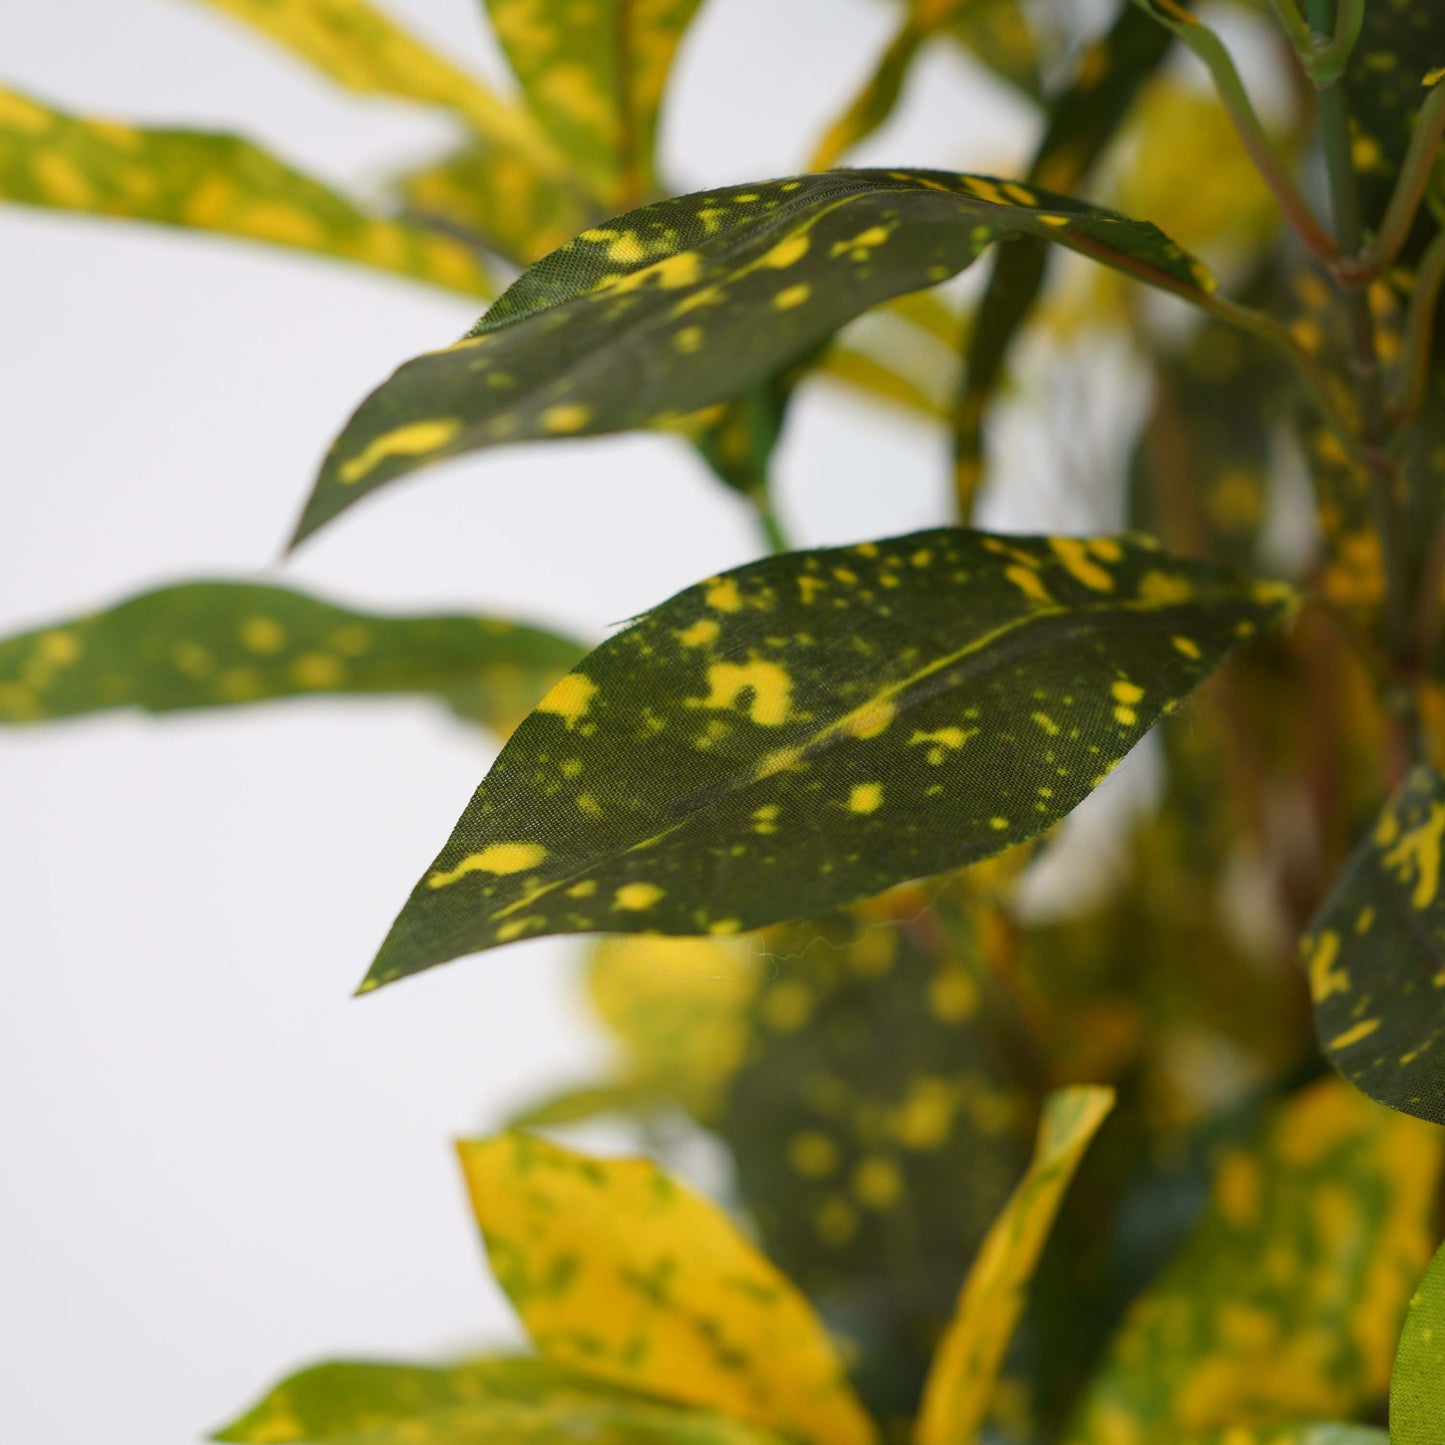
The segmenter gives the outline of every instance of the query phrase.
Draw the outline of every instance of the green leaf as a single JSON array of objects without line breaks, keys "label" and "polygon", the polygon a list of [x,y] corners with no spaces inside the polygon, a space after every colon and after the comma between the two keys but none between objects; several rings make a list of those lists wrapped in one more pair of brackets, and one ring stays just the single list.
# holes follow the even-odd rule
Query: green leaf
[{"label": "green leaf", "polygon": [[947,1445],[977,1439],[992,1402],[1005,1355],[1046,1240],[1084,1154],[1115,1103],[1113,1089],[1085,1086],[1056,1091],[1045,1100],[1034,1156],[1024,1176],[988,1236],[963,1286],[955,1315],[941,1341],[925,1394],[916,1434],[917,1445]]},{"label": "green leaf", "polygon": [[539,1404],[627,1398],[614,1389],[557,1366],[530,1357],[498,1357],[438,1366],[362,1361],[339,1361],[309,1367],[285,1379],[242,1416],[215,1433],[212,1439],[254,1445],[279,1445],[283,1442],[332,1440],[424,1417],[455,1407],[488,1403]]},{"label": "green leaf", "polygon": [[[716,1128],[734,1158],[738,1191],[770,1256],[856,1344],[855,1384],[880,1420],[912,1417],[931,1357],[951,1314],[960,1281],[1026,1166],[1040,1099],[1025,1067],[1020,1029],[992,972],[987,941],[1000,933],[998,909],[979,895],[967,872],[951,877],[942,889],[907,887],[829,917],[778,927],[742,942],[754,951],[754,991]],[[660,940],[634,939],[627,946],[657,946]]]},{"label": "green leaf", "polygon": [[368,214],[350,201],[239,137],[177,130],[142,129],[110,121],[71,116],[15,91],[0,88],[0,200],[210,231],[336,257],[477,296],[492,295],[493,288],[474,251],[459,241],[404,222]]},{"label": "green leaf", "polygon": [[395,183],[410,216],[429,225],[458,233],[523,267],[556,249],[597,218],[597,213],[579,187],[531,165],[508,149],[474,141],[434,163],[400,177]]},{"label": "green leaf", "polygon": [[485,0],[493,28],[533,111],[556,143],[589,180],[596,193],[615,208],[635,206],[654,192],[656,185],[654,150],[660,110],[674,55],[702,0],[597,0],[582,7],[563,0]]},{"label": "green leaf", "polygon": [[1188,693],[1239,640],[1280,617],[1288,590],[1166,557],[1143,539],[1000,538],[952,528],[851,547],[791,553],[752,564],[683,591],[604,644],[553,690],[505,749],[385,941],[364,988],[524,936],[598,931],[720,935],[823,912],[901,882],[991,856],[1055,823],[1088,794],[1161,714]]},{"label": "green leaf", "polygon": [[785,1445],[772,1433],[708,1411],[679,1410],[643,1400],[576,1373],[530,1358],[501,1358],[443,1367],[344,1362],[313,1367],[287,1379],[250,1411],[211,1438],[246,1445],[442,1445],[560,1445],[584,1439],[590,1445]]},{"label": "green leaf", "polygon": [[965,268],[990,242],[1015,233],[1046,237],[1199,301],[1216,284],[1208,271],[1151,225],[1002,180],[925,171],[844,171],[712,191],[648,206],[583,234],[521,275],[464,341],[408,362],[364,402],[331,448],[295,535],[296,543],[378,486],[445,457],[503,443],[676,424],[700,409],[732,398],[810,351],[852,318],[891,297],[930,286]]},{"label": "green leaf", "polygon": [[1345,1419],[1370,1410],[1384,1395],[1405,1305],[1434,1244],[1433,1209],[1442,1156],[1442,1136],[1430,1127],[1379,1107],[1335,1079],[1325,1079],[1289,1099],[1273,1116],[1256,1145],[1227,1152],[1216,1169],[1210,1212],[1163,1275],[1132,1306],[1066,1438],[1070,1445],[1176,1445],[1180,1438],[1241,1425],[1283,1425],[1304,1418]]},{"label": "green leaf", "polygon": [[811,1445],[876,1445],[876,1431],[848,1387],[836,1348],[800,1293],[738,1231],[716,1206],[683,1188],[645,1159],[592,1159],[523,1133],[458,1144],[470,1194],[494,1272],[543,1356],[604,1380],[678,1402],[722,1411]]},{"label": "green leaf", "polygon": [[260,31],[340,85],[361,94],[378,95],[444,108],[455,114],[490,144],[559,179],[567,176],[566,164],[525,109],[497,97],[477,78],[464,72],[365,0],[196,0]]},{"label": "green leaf", "polygon": [[[1080,187],[1130,112],[1140,87],[1161,64],[1171,45],[1171,34],[1127,3],[1112,28],[1080,57],[1076,79],[1049,106],[1047,123],[1027,173],[1029,182],[1067,193]],[[969,520],[983,475],[984,425],[988,406],[1002,378],[1014,340],[1032,314],[1047,274],[1050,251],[1038,238],[1025,237],[998,252],[968,340],[963,377],[953,420],[956,488],[962,519]]]},{"label": "green leaf", "polygon": [[1336,1069],[1371,1099],[1431,1122],[1445,1124],[1445,899],[1440,890],[1441,845],[1445,838],[1445,776],[1423,765],[1414,769],[1383,809],[1368,836],[1361,841],[1302,942],[1320,1045]]},{"label": "green leaf", "polygon": [[1445,1247],[1440,1248],[1411,1301],[1398,1349],[1390,1386],[1390,1445],[1436,1445],[1445,1415]]},{"label": "green leaf", "polygon": [[0,640],[0,723],[31,723],[122,707],[164,712],[320,693],[425,693],[439,695],[460,712],[505,733],[583,652],[579,643],[533,628],[476,616],[389,617],[351,611],[294,591],[256,583],[208,581],[168,587],[133,597],[112,608]]}]

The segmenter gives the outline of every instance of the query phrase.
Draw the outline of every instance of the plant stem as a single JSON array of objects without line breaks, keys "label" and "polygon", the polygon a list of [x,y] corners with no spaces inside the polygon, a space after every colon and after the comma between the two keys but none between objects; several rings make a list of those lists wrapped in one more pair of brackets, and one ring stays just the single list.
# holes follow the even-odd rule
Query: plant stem
[{"label": "plant stem", "polygon": [[1274,196],[1287,220],[1308,248],[1325,262],[1331,262],[1339,255],[1336,241],[1322,226],[1275,151],[1259,119],[1227,48],[1215,33],[1174,0],[1134,0],[1139,5],[1182,40],[1208,68],[1220,98],[1258,172]]},{"label": "plant stem", "polygon": [[1419,112],[1404,160],[1373,244],[1353,265],[1347,260],[1340,268],[1340,274],[1348,283],[1359,284],[1375,278],[1391,265],[1405,245],[1426,190],[1445,130],[1445,83],[1438,82]]},{"label": "plant stem", "polygon": [[1445,277],[1445,229],[1441,229],[1431,241],[1417,269],[1404,330],[1400,389],[1396,407],[1395,420],[1397,427],[1409,424],[1417,418],[1423,406],[1431,366],[1435,319]]},{"label": "plant stem", "polygon": [[767,488],[749,494],[760,530],[771,552],[775,554],[781,554],[792,550]]},{"label": "plant stem", "polygon": [[[1393,454],[1394,425],[1387,402],[1367,290],[1338,279],[1338,291],[1350,333],[1353,371],[1360,416],[1361,458],[1368,474],[1374,521],[1380,540],[1385,586],[1385,630],[1393,663],[1406,672],[1416,664],[1412,648],[1410,564],[1404,530],[1398,459]],[[1335,233],[1344,256],[1357,257],[1362,246],[1363,232],[1344,91],[1337,85],[1327,85],[1319,91],[1322,138],[1330,186]],[[1398,712],[1412,752],[1418,752],[1419,730],[1412,690],[1390,702]],[[1306,0],[1306,13],[1312,28],[1323,35],[1331,32],[1335,0]]]}]

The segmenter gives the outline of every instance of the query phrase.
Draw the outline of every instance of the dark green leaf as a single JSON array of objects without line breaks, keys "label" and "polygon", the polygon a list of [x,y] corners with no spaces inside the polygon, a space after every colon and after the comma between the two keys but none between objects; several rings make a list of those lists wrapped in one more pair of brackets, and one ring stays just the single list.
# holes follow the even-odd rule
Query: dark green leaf
[{"label": "dark green leaf", "polygon": [[507,732],[585,650],[574,641],[533,628],[476,616],[391,617],[355,612],[287,589],[247,582],[197,582],[141,594],[105,611],[71,619],[0,641],[0,723],[29,723],[121,707],[163,712],[318,693],[428,693],[442,696],[458,711]]},{"label": "dark green leaf", "polygon": [[307,1369],[283,1382],[260,1403],[212,1438],[242,1445],[474,1445],[560,1445],[581,1440],[590,1445],[785,1445],[771,1432],[706,1411],[682,1410],[651,1402],[560,1367],[529,1358],[483,1360],[450,1368],[344,1362]]},{"label": "dark green leaf", "polygon": [[855,1384],[880,1420],[907,1418],[915,1413],[926,1372],[968,1266],[1028,1162],[1039,1098],[1030,1083],[1018,1030],[984,955],[986,928],[1000,926],[983,902],[970,896],[965,872],[932,900],[924,888],[901,889],[828,918],[775,928],[751,942],[772,975],[751,1001],[746,1059],[732,1078],[718,1129],[734,1157],[739,1190],[770,1256],[809,1294],[825,1318],[858,1343]]},{"label": "dark green leaf", "polygon": [[1005,181],[928,171],[842,171],[708,192],[648,206],[588,232],[526,271],[493,307],[468,339],[407,363],[365,401],[332,447],[297,530],[297,542],[378,486],[445,457],[503,443],[678,424],[702,408],[732,398],[813,349],[849,320],[888,298],[932,285],[963,269],[993,240],[1018,233],[1046,237],[1185,295],[1201,299],[1215,284],[1209,272],[1151,225]]},{"label": "dark green leaf", "polygon": [[1302,943],[1321,1046],[1337,1070],[1371,1098],[1419,1118],[1445,1124],[1445,898],[1440,892],[1442,845],[1445,840],[1445,777],[1427,767],[1417,767],[1383,809],[1370,835],[1360,843]]},{"label": "dark green leaf", "polygon": [[881,542],[772,557],[683,591],[604,644],[547,696],[501,756],[395,925],[368,977],[368,987],[519,937],[595,931],[724,934],[825,911],[899,883],[990,856],[1049,827],[1085,797],[1157,719],[1208,674],[1234,644],[1281,616],[1287,590],[1171,559],[1141,539],[1000,538],[942,528]]},{"label": "dark green leaf", "polygon": [[108,121],[70,116],[14,91],[0,88],[0,199],[82,213],[141,220],[220,233],[340,258],[478,296],[492,295],[492,287],[474,251],[460,241],[401,221],[373,215],[244,139],[221,134],[137,128]]},{"label": "dark green leaf", "polygon": [[1132,1306],[1066,1438],[1068,1445],[1166,1445],[1238,1424],[1283,1425],[1300,1420],[1356,1418],[1384,1398],[1397,1337],[1410,1294],[1433,1245],[1433,1212],[1444,1142],[1437,1131],[1371,1103],[1336,1079],[1326,1078],[1283,1103],[1254,1146],[1227,1152],[1215,1172],[1211,1211],[1162,1276]]},{"label": "dark green leaf", "polygon": [[1437,1445],[1445,1415],[1445,1247],[1440,1249],[1412,1299],[1399,1344],[1390,1387],[1390,1445]]}]

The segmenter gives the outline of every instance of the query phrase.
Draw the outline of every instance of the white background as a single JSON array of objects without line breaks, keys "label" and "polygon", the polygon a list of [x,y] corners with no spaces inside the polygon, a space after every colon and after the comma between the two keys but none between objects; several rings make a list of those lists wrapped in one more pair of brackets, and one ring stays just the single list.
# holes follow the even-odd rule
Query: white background
[{"label": "white background", "polygon": [[[479,739],[421,702],[315,701],[163,721],[122,715],[0,736],[0,1405],[5,1438],[31,1445],[185,1445],[286,1369],[328,1353],[414,1355],[518,1337],[506,1306],[485,1275],[447,1146],[451,1135],[485,1129],[531,1095],[595,1068],[604,1048],[570,995],[574,946],[541,940],[450,967],[359,1002],[348,997],[398,907],[490,761]],[[256,572],[272,565],[326,442],[356,401],[403,357],[453,339],[474,319],[470,305],[383,277],[233,242],[7,207],[0,216],[0,634],[103,603],[163,579]],[[347,515],[284,569],[284,577],[363,604],[481,608],[590,634],[757,550],[743,511],[678,445],[648,437],[490,453],[395,490]],[[148,122],[240,129],[331,180],[361,188],[447,141],[447,124],[415,109],[347,97],[223,17],[187,0],[11,0],[0,9],[0,78],[67,108]],[[665,140],[671,174],[688,186],[754,179],[798,169],[836,102],[877,56],[896,11],[866,0],[709,0],[679,66]],[[855,400],[821,391],[804,398],[782,458],[782,509],[801,542],[845,541],[945,520],[943,441]],[[899,119],[859,159],[1013,170],[1033,140],[1024,108],[947,49],[920,66]],[[497,77],[472,0],[392,0],[419,29]],[[1053,481],[1031,521],[1073,530],[1108,523]]]}]

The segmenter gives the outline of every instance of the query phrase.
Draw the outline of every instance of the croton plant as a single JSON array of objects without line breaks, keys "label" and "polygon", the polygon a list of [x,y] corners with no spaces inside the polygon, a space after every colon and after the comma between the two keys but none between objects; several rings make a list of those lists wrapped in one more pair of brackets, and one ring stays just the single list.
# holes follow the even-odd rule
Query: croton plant
[{"label": "croton plant", "polygon": [[[501,1445],[501,1441],[739,1445],[1441,1445],[1445,1440],[1445,894],[1445,347],[1445,5],[1436,0],[1140,0],[1106,15],[1070,0],[898,0],[892,40],[796,173],[687,194],[655,161],[667,78],[701,0],[486,0],[484,12],[515,80],[500,93],[361,0],[203,0],[348,89],[448,113],[455,148],[399,179],[385,208],[342,195],[245,139],[70,113],[24,87],[0,90],[0,196],[16,203],[200,229],[324,255],[475,298],[479,321],[397,368],[342,425],[301,508],[293,546],[409,474],[491,447],[546,441],[587,467],[586,438],[646,427],[674,432],[757,519],[759,558],[665,599],[597,645],[492,616],[377,616],[240,576],[164,587],[0,641],[0,721],[20,727],[118,707],[164,712],[331,692],[427,694],[506,741],[381,944],[362,990],[525,938],[591,934],[584,986],[617,1045],[613,1071],[540,1101],[501,1135],[460,1144],[460,1163],[493,1270],[536,1350],[424,1364],[342,1360],[293,1373],[215,1437],[255,1445]],[[1008,497],[995,430],[1000,399],[1063,334],[1121,338],[1150,381],[1119,478],[1120,535],[1012,535],[973,526],[978,496]],[[795,549],[771,500],[770,461],[799,387],[833,386],[951,438],[953,517],[930,531]],[[892,115],[920,54],[954,45],[1035,112],[1033,159],[1012,176],[844,164]],[[1031,907],[1031,879],[1058,853],[1057,826],[1152,729],[1163,783],[1120,841],[1123,866],[1068,908]],[[575,1154],[554,1132],[601,1114],[624,1117],[659,1156],[701,1129],[731,1158],[727,1197],[710,1203],[651,1160]]]}]

